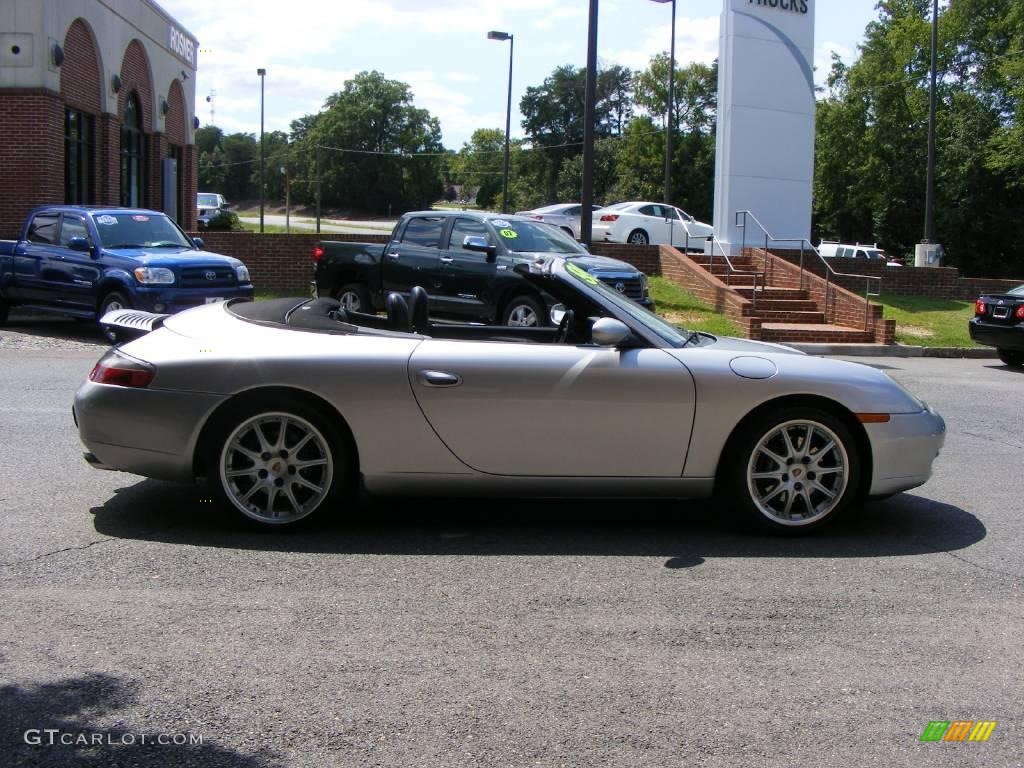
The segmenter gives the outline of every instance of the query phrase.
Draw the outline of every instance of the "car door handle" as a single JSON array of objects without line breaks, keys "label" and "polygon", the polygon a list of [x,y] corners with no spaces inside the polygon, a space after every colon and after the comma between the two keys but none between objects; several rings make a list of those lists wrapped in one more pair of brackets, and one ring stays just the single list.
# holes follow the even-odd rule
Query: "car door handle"
[{"label": "car door handle", "polygon": [[397,252],[392,252],[387,254],[388,257],[395,260],[399,259],[401,253]]},{"label": "car door handle", "polygon": [[462,378],[455,374],[449,372],[433,370],[423,370],[419,372],[419,379],[422,385],[433,387],[453,387],[462,384]]},{"label": "car door handle", "polygon": [[448,264],[455,262],[453,257],[449,257],[442,256],[440,259],[441,263]]}]

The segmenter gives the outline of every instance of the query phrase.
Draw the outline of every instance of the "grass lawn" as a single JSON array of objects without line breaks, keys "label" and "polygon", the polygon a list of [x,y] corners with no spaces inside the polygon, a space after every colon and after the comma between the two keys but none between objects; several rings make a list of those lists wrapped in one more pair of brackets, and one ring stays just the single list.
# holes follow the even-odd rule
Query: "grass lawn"
[{"label": "grass lawn", "polygon": [[969,337],[968,322],[974,313],[974,301],[888,294],[884,294],[874,300],[884,306],[884,318],[896,320],[896,342],[902,344],[931,347],[947,346],[958,347],[978,347]]},{"label": "grass lawn", "polygon": [[[287,231],[285,226],[268,224],[264,223],[264,233],[274,233],[283,234]],[[242,221],[240,224],[243,230],[257,232],[259,232],[259,223],[251,223]],[[297,233],[309,232],[292,227],[292,233],[299,234]]]},{"label": "grass lawn", "polygon": [[690,330],[702,330],[716,335],[741,336],[740,330],[723,315],[715,313],[703,302],[668,279],[661,277],[651,277],[649,285],[651,295],[655,302],[657,313],[670,322]]}]

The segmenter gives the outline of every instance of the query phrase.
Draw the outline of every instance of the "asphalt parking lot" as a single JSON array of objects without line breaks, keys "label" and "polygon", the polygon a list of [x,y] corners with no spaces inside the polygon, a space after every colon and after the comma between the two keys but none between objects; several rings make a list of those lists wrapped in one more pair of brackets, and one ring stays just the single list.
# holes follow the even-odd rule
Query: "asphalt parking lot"
[{"label": "asphalt parking lot", "polygon": [[[1024,375],[993,360],[857,358],[884,369],[943,413],[950,431],[933,480],[919,489],[867,507],[818,535],[793,542],[735,530],[712,503],[372,499],[315,532],[281,535],[243,530],[211,509],[204,491],[86,467],[70,416],[72,394],[104,348],[88,325],[27,320],[0,332],[0,765],[77,766],[957,766],[1023,766],[1022,693],[1024,543]],[[998,721],[987,743],[923,743],[919,738],[930,721]]]}]

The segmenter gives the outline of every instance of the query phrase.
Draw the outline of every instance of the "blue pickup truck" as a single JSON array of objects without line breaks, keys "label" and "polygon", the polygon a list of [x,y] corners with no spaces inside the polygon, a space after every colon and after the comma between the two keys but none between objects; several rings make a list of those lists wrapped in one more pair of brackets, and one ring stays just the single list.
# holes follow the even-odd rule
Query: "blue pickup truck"
[{"label": "blue pickup truck", "polygon": [[135,308],[158,313],[172,313],[200,304],[254,295],[247,267],[237,259],[204,251],[201,239],[189,237],[165,214],[151,210],[57,205],[36,208],[28,215],[18,241],[0,240],[0,323],[5,321],[10,307],[17,306],[83,318],[99,318],[112,309]]}]

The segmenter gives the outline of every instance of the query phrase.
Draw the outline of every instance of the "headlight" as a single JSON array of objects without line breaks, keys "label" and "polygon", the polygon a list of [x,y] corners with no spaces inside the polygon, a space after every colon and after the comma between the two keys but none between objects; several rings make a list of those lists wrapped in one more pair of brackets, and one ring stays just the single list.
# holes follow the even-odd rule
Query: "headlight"
[{"label": "headlight", "polygon": [[250,282],[250,277],[249,272],[246,266],[241,265],[236,267],[235,268],[237,278],[240,283],[246,283]]},{"label": "headlight", "polygon": [[648,293],[648,276],[644,273],[640,273],[640,284],[642,292],[642,296],[646,297]]},{"label": "headlight", "polygon": [[134,274],[139,283],[146,285],[155,284],[172,284],[176,281],[173,271],[167,268],[155,267],[141,267],[134,270]]}]

